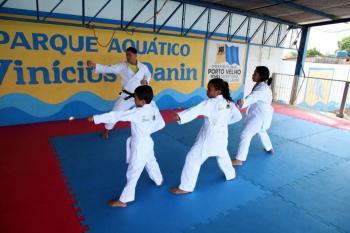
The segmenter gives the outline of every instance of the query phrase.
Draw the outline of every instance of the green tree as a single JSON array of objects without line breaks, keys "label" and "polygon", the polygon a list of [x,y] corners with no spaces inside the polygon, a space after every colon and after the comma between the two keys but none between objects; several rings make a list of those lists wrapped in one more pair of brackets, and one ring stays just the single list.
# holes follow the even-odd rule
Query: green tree
[{"label": "green tree", "polygon": [[345,37],[339,41],[338,42],[338,51],[342,51],[344,50],[348,52],[349,55],[350,53],[350,36],[346,37]]},{"label": "green tree", "polygon": [[322,53],[318,50],[316,48],[312,48],[312,49],[307,50],[307,57],[318,56],[322,56]]}]

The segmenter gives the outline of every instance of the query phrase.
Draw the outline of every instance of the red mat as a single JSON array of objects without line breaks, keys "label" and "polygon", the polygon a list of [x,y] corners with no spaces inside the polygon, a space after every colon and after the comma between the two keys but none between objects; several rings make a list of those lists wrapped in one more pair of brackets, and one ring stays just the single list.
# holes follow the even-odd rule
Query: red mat
[{"label": "red mat", "polygon": [[298,108],[291,106],[277,104],[273,104],[273,105],[275,112],[293,117],[316,123],[332,127],[350,131],[350,121],[345,119],[340,118],[331,113],[318,112],[314,111],[310,111]]}]

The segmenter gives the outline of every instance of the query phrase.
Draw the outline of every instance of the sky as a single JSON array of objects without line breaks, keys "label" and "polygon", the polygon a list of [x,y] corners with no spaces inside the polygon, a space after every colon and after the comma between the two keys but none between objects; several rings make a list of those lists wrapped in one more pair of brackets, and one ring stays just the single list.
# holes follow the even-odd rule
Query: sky
[{"label": "sky", "polygon": [[348,23],[342,23],[330,25],[315,27],[311,28],[308,45],[308,49],[314,48],[315,47],[316,48],[322,53],[326,55],[329,54],[334,54],[335,50],[339,49],[338,48],[337,42],[343,38],[349,36],[350,36],[350,22]]}]

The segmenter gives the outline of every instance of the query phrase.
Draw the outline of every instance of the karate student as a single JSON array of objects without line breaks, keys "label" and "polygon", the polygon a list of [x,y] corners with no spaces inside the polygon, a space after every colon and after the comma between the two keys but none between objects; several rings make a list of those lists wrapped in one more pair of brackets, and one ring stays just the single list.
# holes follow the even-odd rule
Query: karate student
[{"label": "karate student", "polygon": [[127,182],[121,195],[118,200],[111,200],[108,204],[112,207],[126,207],[128,202],[135,200],[135,190],[137,182],[145,167],[149,176],[155,183],[158,186],[162,185],[163,179],[159,166],[154,155],[154,143],[150,135],[164,127],[165,123],[156,105],[152,100],[153,96],[153,92],[151,87],[147,85],[142,85],[135,89],[134,99],[136,107],[130,110],[124,111],[111,111],[111,112],[99,115],[95,115],[89,118],[89,121],[94,121],[95,124],[105,123],[114,124],[118,121],[131,121],[131,137],[128,138],[126,144],[126,159],[128,166],[126,175],[127,179]]},{"label": "karate student", "polygon": [[181,176],[181,181],[179,186],[171,189],[171,192],[178,194],[183,194],[191,192],[194,190],[201,166],[210,156],[216,156],[218,164],[225,176],[226,180],[232,180],[236,176],[234,168],[232,166],[227,147],[228,145],[228,125],[241,120],[242,116],[240,112],[235,105],[230,96],[228,83],[218,78],[216,78],[209,81],[207,88],[207,95],[209,99],[202,102],[196,106],[179,113],[175,117],[179,124],[184,124],[196,118],[200,115],[204,115],[204,123],[196,139],[196,141],[187,155]]},{"label": "karate student", "polygon": [[232,160],[232,165],[242,165],[244,161],[246,161],[248,153],[251,140],[254,135],[258,134],[264,147],[266,152],[273,154],[274,152],[271,142],[266,130],[270,128],[273,113],[273,109],[271,105],[272,101],[272,92],[269,86],[272,82],[272,78],[269,78],[270,74],[269,69],[264,66],[257,66],[252,77],[253,81],[256,82],[251,93],[243,100],[238,100],[238,105],[242,108],[248,108],[246,113],[246,117],[242,132],[241,131],[240,142],[236,159]]},{"label": "karate student", "polygon": [[[114,104],[113,111],[125,111],[135,107],[133,95],[134,91],[138,86],[143,85],[148,85],[151,78],[151,74],[147,66],[137,60],[137,51],[134,47],[129,47],[126,51],[126,57],[127,61],[123,62],[113,65],[100,65],[88,60],[87,65],[95,69],[95,73],[101,73],[108,74],[110,73],[115,74],[119,74],[121,78],[122,90],[119,94],[121,95]],[[115,124],[111,123],[109,124],[105,124],[105,130],[102,135],[105,139],[109,139],[109,130],[113,129]]]}]

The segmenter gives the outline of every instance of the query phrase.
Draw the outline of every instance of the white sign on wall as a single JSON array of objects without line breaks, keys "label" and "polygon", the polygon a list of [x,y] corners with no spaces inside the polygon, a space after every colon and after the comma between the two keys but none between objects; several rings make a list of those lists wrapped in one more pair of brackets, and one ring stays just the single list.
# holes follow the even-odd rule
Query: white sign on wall
[{"label": "white sign on wall", "polygon": [[208,41],[207,63],[206,72],[206,78],[207,82],[214,78],[220,78],[226,81],[230,84],[242,84],[244,76],[245,59],[246,51],[246,44],[235,43],[216,41]]}]

